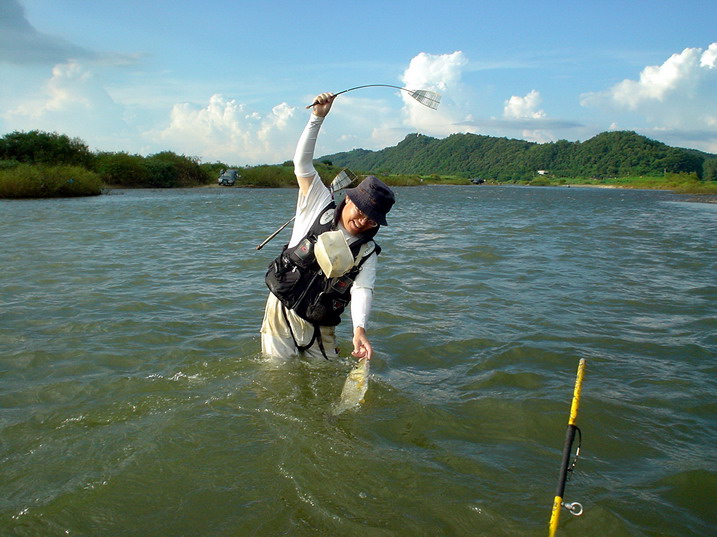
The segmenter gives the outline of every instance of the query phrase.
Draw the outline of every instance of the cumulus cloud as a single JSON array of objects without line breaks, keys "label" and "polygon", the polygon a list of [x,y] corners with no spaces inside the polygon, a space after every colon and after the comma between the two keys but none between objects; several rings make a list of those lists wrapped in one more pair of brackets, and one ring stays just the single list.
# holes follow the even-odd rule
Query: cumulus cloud
[{"label": "cumulus cloud", "polygon": [[541,102],[541,97],[538,91],[533,90],[524,97],[513,96],[505,102],[504,111],[504,117],[510,119],[523,119],[528,118],[537,119],[546,117],[544,110],[537,110]]},{"label": "cumulus cloud", "polygon": [[653,129],[661,131],[672,131],[675,137],[679,139],[678,131],[693,132],[699,131],[711,133],[702,137],[702,149],[717,151],[717,65],[717,43],[713,43],[705,50],[698,48],[686,48],[682,52],[674,54],[660,65],[647,66],[641,72],[638,80],[626,79],[605,91],[588,93],[581,96],[581,105],[598,107],[611,112],[631,112],[646,119]]},{"label": "cumulus cloud", "polygon": [[[411,60],[402,78],[404,85],[412,89],[426,89],[436,91],[443,94],[441,105],[437,111],[425,107],[418,103],[408,95],[404,95],[403,123],[405,127],[435,136],[445,136],[458,132],[477,132],[500,136],[511,135],[538,142],[547,142],[557,139],[551,129],[572,129],[584,127],[578,123],[571,121],[549,119],[547,113],[540,108],[542,99],[540,94],[536,89],[523,96],[512,96],[504,103],[503,118],[476,119],[470,109],[470,91],[462,82],[463,73],[470,68],[468,59],[462,51],[457,51],[450,54],[435,55],[421,52]],[[387,127],[379,133],[375,132],[373,137],[387,141],[397,133]]]},{"label": "cumulus cloud", "polygon": [[[457,103],[461,94],[465,91],[461,82],[462,75],[468,64],[468,60],[461,51],[456,51],[450,54],[430,54],[423,52],[412,58],[402,77],[404,86],[413,90],[424,90],[435,91],[445,95],[437,111],[431,109],[419,103],[407,93],[401,92],[404,103],[404,124],[410,128],[420,130],[428,134],[439,135],[449,135],[455,130],[454,124],[466,118],[465,112],[461,111]],[[452,94],[450,99],[444,98],[447,93]]]},{"label": "cumulus cloud", "polygon": [[505,102],[503,116],[508,120],[518,120],[514,126],[518,127],[517,122],[528,123],[531,127],[524,128],[521,134],[524,139],[531,141],[542,143],[553,141],[555,137],[552,132],[543,128],[538,128],[537,124],[529,124],[535,120],[544,120],[548,115],[542,110],[538,109],[541,103],[541,98],[540,93],[536,90],[531,90],[528,94],[523,97],[517,96],[512,96]]},{"label": "cumulus cloud", "polygon": [[29,130],[36,129],[60,132],[74,136],[90,137],[101,145],[103,141],[110,142],[120,134],[126,126],[122,120],[123,107],[114,101],[95,77],[91,70],[76,60],[54,66],[51,76],[37,94],[28,96],[22,103],[4,113],[3,118],[9,127],[18,130]]},{"label": "cumulus cloud", "polygon": [[246,106],[219,94],[211,95],[208,105],[202,107],[187,103],[175,104],[171,110],[169,126],[157,132],[153,131],[145,133],[146,138],[154,144],[160,141],[177,152],[200,156],[206,160],[220,160],[230,164],[239,162],[253,164],[274,163],[286,160],[292,155],[297,131],[294,121],[296,109],[284,103],[274,106],[268,114],[262,115],[254,111],[247,111]]}]

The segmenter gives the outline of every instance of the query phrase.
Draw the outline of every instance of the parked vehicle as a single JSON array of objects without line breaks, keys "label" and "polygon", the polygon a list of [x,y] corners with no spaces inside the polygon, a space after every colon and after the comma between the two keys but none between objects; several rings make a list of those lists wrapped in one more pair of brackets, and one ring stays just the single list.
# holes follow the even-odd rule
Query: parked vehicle
[{"label": "parked vehicle", "polygon": [[233,186],[236,182],[239,177],[239,172],[235,169],[230,169],[223,172],[218,179],[218,184],[222,186]]}]

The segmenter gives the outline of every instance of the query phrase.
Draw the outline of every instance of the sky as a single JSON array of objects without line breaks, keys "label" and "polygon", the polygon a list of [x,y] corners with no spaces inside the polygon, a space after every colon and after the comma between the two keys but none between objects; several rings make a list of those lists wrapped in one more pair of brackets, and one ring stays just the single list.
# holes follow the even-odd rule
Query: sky
[{"label": "sky", "polygon": [[714,0],[524,1],[382,0],[301,2],[293,0],[0,0],[0,136],[16,131],[43,130],[80,138],[93,150],[148,155],[167,150],[206,161],[238,166],[281,163],[292,158],[295,144],[310,113],[306,108],[317,94],[367,84],[386,84],[438,92],[443,97],[437,111],[421,105],[406,92],[385,87],[360,89],[339,96],[323,126],[316,157],[357,148],[376,150],[395,145],[412,132],[442,138],[455,133],[472,133],[545,143],[558,140],[583,141],[607,130],[630,130],[670,145],[717,153],[717,4]]}]

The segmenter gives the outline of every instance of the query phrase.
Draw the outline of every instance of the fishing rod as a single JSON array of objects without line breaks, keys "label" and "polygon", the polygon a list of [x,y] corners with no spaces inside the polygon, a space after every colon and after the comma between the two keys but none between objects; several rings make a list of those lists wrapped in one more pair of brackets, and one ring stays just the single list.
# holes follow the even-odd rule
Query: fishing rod
[{"label": "fishing rod", "polygon": [[[332,197],[334,193],[351,185],[358,178],[353,172],[348,169],[342,169],[336,176],[329,187]],[[295,219],[295,214],[285,223],[268,237],[260,244],[256,248],[256,250],[260,250],[275,237]]]},{"label": "fishing rod", "polygon": [[[566,434],[556,492],[552,508],[551,516],[549,524],[549,537],[554,537],[557,530],[561,507],[566,508],[569,512],[575,516],[580,516],[583,512],[583,506],[578,502],[563,503],[563,499],[566,483],[577,462],[579,454],[582,437],[580,430],[576,424],[585,366],[585,359],[581,359],[579,362],[568,424]],[[572,451],[572,447],[577,433],[578,437],[578,445],[573,462],[570,465],[570,459]]]},{"label": "fishing rod", "polygon": [[[362,85],[343,90],[335,94],[334,97],[350,91],[371,87],[387,87],[405,91],[414,99],[421,104],[430,108],[436,110],[440,104],[441,96],[439,93],[427,90],[413,90],[393,85],[383,84],[370,84],[366,85]],[[306,107],[308,109],[319,103],[316,101]]]}]

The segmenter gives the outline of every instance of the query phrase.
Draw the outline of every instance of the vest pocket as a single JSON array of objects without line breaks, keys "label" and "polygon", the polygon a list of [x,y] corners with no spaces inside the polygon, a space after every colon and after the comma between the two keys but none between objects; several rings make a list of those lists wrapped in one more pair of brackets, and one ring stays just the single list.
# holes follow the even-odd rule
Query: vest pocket
[{"label": "vest pocket", "polygon": [[297,267],[292,265],[287,262],[283,255],[269,265],[265,280],[267,285],[272,293],[281,299],[283,303],[293,302],[294,289],[297,283],[301,278],[301,274]]},{"label": "vest pocket", "polygon": [[339,297],[330,293],[320,292],[307,306],[304,318],[311,322],[326,326],[333,326],[338,325],[341,321],[341,315],[349,301]]}]

